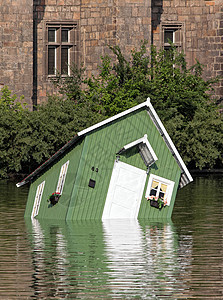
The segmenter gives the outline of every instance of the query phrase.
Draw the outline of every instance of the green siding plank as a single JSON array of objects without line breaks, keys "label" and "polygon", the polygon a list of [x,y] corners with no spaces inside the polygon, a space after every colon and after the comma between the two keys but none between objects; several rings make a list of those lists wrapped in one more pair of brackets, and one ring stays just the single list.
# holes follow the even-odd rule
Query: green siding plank
[{"label": "green siding plank", "polygon": [[86,149],[87,149],[88,140],[89,139],[85,138],[83,144],[83,146],[80,159],[79,162],[76,179],[72,190],[71,197],[68,210],[66,217],[66,220],[72,220],[74,217],[75,215],[75,219],[78,219],[78,214],[79,208],[81,204],[77,196],[79,191],[81,179],[81,171],[83,168],[83,166],[85,158]]}]

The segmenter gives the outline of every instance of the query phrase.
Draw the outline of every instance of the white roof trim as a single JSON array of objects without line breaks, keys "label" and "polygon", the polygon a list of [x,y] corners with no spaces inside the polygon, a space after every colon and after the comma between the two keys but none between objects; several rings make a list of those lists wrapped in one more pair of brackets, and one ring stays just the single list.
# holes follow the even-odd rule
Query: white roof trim
[{"label": "white roof trim", "polygon": [[79,136],[81,136],[94,130],[101,127],[102,126],[114,121],[115,120],[127,115],[141,108],[149,105],[150,101],[149,97],[147,100],[147,101],[140,104],[129,109],[114,116],[107,119],[92,126],[81,131],[76,134]]},{"label": "white roof trim", "polygon": [[155,161],[159,160],[158,159],[151,145],[148,140],[147,135],[146,133],[143,137],[128,144],[123,147],[124,150],[126,150],[133,147],[134,146],[141,143],[147,144],[146,145],[148,148],[150,152],[151,153],[154,160]]},{"label": "white roof trim", "polygon": [[187,168],[182,159],[180,155],[170,137],[166,130],[157,114],[152,105],[149,98],[147,100],[148,106],[153,116],[156,120],[165,137],[172,149],[183,170],[187,176],[189,181],[193,181],[193,179]]}]

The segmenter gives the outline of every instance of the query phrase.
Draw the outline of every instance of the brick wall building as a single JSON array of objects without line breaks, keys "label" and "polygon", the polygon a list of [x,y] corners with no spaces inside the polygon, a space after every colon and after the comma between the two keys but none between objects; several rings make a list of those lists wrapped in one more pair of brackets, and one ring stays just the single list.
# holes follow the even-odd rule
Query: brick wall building
[{"label": "brick wall building", "polygon": [[[67,64],[74,62],[78,64],[83,63],[86,69],[87,74],[96,73],[100,57],[108,51],[107,45],[119,45],[125,54],[129,54],[131,50],[139,45],[141,41],[145,39],[159,47],[168,47],[168,38],[172,39],[176,46],[185,51],[188,63],[193,64],[197,58],[205,67],[205,78],[223,74],[223,51],[222,47],[223,29],[223,9],[220,0],[211,1],[199,0],[90,0],[1,0],[0,13],[0,43],[1,47],[0,66],[1,73],[0,82],[1,86],[8,85],[18,96],[23,94],[31,109],[33,104],[40,103],[46,99],[47,94],[52,92],[51,78],[55,77],[55,68],[65,74],[70,72]],[[216,95],[222,98],[222,80],[216,88]]]}]

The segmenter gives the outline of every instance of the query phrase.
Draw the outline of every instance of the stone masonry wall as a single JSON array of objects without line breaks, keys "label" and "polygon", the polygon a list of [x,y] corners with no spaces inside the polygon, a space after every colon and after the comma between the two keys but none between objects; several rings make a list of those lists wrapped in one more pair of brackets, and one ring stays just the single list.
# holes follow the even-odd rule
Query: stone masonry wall
[{"label": "stone masonry wall", "polygon": [[45,73],[44,44],[44,30],[45,22],[50,21],[77,21],[79,28],[79,62],[84,64],[88,76],[97,73],[97,67],[101,60],[101,56],[106,54],[109,50],[107,45],[119,45],[126,53],[130,53],[131,49],[139,46],[141,41],[145,39],[149,39],[151,28],[151,14],[150,10],[151,4],[151,0],[95,0],[34,0],[34,19],[37,23],[37,79],[37,98],[39,103],[46,100],[47,93],[53,93],[52,83]]},{"label": "stone masonry wall", "polygon": [[[162,47],[162,24],[169,22],[173,23],[182,24],[184,39],[183,47],[189,65],[194,64],[197,58],[205,67],[205,79],[223,74],[223,13],[222,0],[90,0],[0,0],[0,68],[1,72],[0,87],[7,84],[11,90],[19,96],[24,95],[25,101],[29,103],[29,107],[32,108],[32,103],[41,103],[47,99],[47,93],[54,93],[52,84],[46,73],[46,23],[52,21],[74,21],[78,23],[77,43],[79,62],[84,64],[88,76],[97,73],[97,69],[101,56],[107,53],[111,53],[107,45],[119,45],[125,55],[129,55],[133,48],[138,48],[142,40],[147,40],[154,43],[157,47]],[[223,98],[223,80],[216,87],[216,94],[219,98]]]},{"label": "stone masonry wall", "polygon": [[[197,60],[204,65],[204,75],[206,79],[217,76],[223,76],[223,11],[222,0],[209,1],[201,0],[163,0],[153,1],[153,36],[154,44],[161,48],[161,32],[162,24],[166,22],[171,22],[182,23],[184,28],[184,49],[188,64],[193,65]],[[221,79],[215,90],[215,95],[219,98],[223,98],[223,80]]]},{"label": "stone masonry wall", "polygon": [[32,95],[33,71],[32,73],[33,57],[32,53],[33,49],[33,7],[30,0],[0,0],[0,77],[0,83],[1,87],[7,85],[18,96],[25,95],[25,101],[29,103],[29,108],[32,108],[32,101],[31,99]]}]

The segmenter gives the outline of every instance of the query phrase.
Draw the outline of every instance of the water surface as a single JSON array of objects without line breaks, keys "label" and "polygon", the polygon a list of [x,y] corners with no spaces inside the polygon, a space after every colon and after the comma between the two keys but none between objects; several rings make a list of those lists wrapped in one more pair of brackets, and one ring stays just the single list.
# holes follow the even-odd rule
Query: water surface
[{"label": "water surface", "polygon": [[26,186],[18,189],[13,182],[0,181],[1,194],[0,199],[0,299],[223,299],[223,202],[222,198],[223,182],[223,175],[203,175],[196,176],[194,182],[178,192],[175,206],[172,221],[159,222],[146,220],[127,220],[75,222],[70,222],[27,220],[23,218],[28,190]]}]

